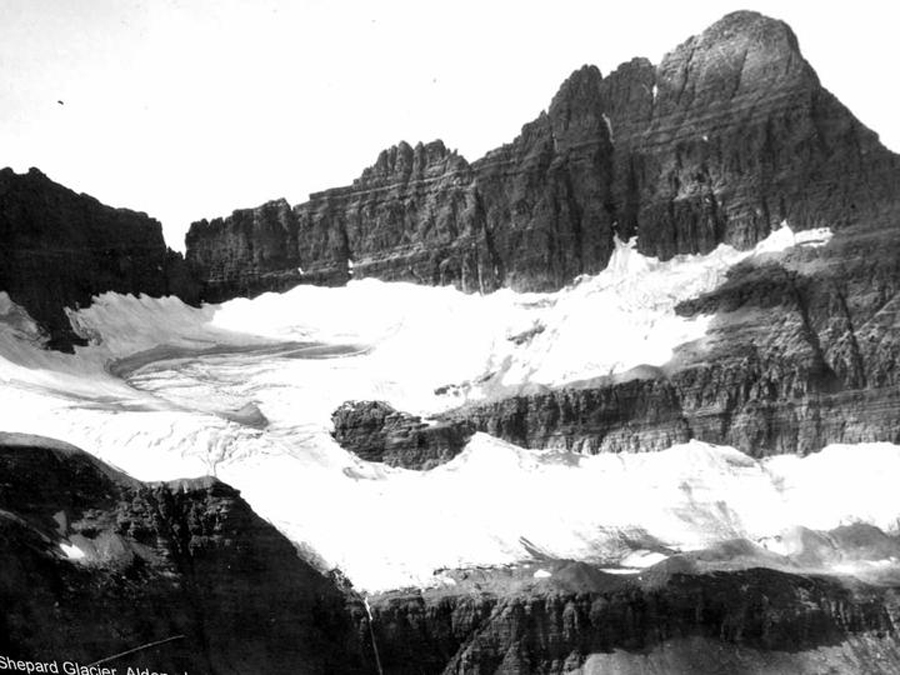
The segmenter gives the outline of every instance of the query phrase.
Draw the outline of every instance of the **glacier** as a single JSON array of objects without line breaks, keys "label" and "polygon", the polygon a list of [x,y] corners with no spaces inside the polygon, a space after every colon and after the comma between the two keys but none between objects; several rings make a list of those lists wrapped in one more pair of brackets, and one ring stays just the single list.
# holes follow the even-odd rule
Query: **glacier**
[{"label": "glacier", "polygon": [[40,328],[6,294],[0,293],[0,396],[5,430],[65,439],[143,481],[214,475],[239,489],[251,505],[323,567],[339,566],[357,588],[370,591],[453,582],[440,570],[477,565],[505,565],[540,556],[592,560],[624,572],[645,567],[676,551],[692,550],[735,539],[748,539],[781,554],[791,554],[791,532],[800,527],[821,530],[862,522],[896,533],[900,507],[890,497],[900,465],[900,447],[888,444],[834,445],[808,457],[782,456],[757,461],[734,449],[693,441],[658,453],[584,456],[560,449],[530,450],[478,433],[454,461],[420,473],[366,462],[345,451],[330,437],[332,411],[346,400],[378,399],[424,418],[468,402],[667,364],[677,346],[703,337],[711,317],[677,317],[674,306],[720,285],[729,269],[749,256],[775,255],[792,246],[819,246],[830,237],[828,229],[793,233],[786,223],[750,252],[722,245],[708,255],[680,256],[665,262],[639,254],[635,241],[618,242],[608,268],[554,293],[467,295],[452,289],[362,279],[337,289],[301,285],[287,292],[193,308],[176,299],[101,294],[88,308],[68,310],[73,327],[90,342],[72,355],[43,350]]}]

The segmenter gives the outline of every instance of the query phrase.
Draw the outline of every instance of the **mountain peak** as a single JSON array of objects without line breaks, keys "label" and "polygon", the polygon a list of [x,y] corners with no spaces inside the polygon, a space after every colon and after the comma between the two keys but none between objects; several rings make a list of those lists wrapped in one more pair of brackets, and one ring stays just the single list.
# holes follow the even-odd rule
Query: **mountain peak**
[{"label": "mountain peak", "polygon": [[699,43],[707,45],[724,42],[760,45],[776,53],[785,52],[800,53],[799,44],[796,36],[788,24],[754,11],[740,10],[728,14],[707,28],[699,37]]},{"label": "mountain peak", "polygon": [[569,109],[574,105],[580,105],[586,102],[599,102],[602,77],[600,70],[595,65],[584,65],[576,70],[565,80],[552,100],[549,110],[549,114],[552,118],[561,111]]},{"label": "mountain peak", "polygon": [[796,36],[786,23],[752,11],[739,11],[727,15],[696,36],[690,38],[665,56],[658,69],[661,111],[667,113],[674,107],[707,108],[745,96],[747,100],[762,101],[778,93],[793,92],[819,87],[818,77],[801,54]]},{"label": "mountain peak", "polygon": [[442,140],[438,139],[427,143],[418,142],[414,147],[405,141],[401,141],[396,145],[382,151],[374,165],[364,170],[362,176],[362,180],[366,180],[381,176],[397,176],[420,173],[436,166],[444,164],[448,159],[459,158],[454,151],[449,150]]}]

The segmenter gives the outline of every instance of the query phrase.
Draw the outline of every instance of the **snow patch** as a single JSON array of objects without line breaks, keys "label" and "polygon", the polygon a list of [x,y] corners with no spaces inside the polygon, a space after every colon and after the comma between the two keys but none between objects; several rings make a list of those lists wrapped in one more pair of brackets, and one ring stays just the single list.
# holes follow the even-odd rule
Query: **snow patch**
[{"label": "snow patch", "polygon": [[85,558],[86,554],[81,549],[74,545],[63,542],[64,543],[60,543],[60,548],[69,560],[80,560]]},{"label": "snow patch", "polygon": [[606,126],[610,141],[614,143],[614,134],[612,124],[610,119],[606,113],[602,113],[602,117]]},{"label": "snow patch", "polygon": [[830,240],[833,234],[829,228],[817,228],[795,232],[788,226],[787,221],[782,221],[781,226],[773,232],[754,249],[756,254],[779,253],[793,246],[798,245],[816,247],[824,245]]},{"label": "snow patch", "polygon": [[621,561],[622,566],[634,569],[642,569],[654,565],[667,559],[668,556],[661,553],[643,550],[637,550],[624,557]]}]

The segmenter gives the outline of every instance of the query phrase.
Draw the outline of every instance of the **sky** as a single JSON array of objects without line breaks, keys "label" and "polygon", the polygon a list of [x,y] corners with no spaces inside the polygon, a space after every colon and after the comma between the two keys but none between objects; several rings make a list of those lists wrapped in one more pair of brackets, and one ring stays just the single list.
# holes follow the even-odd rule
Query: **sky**
[{"label": "sky", "polygon": [[900,151],[896,65],[900,60],[897,30],[900,7],[896,2],[720,1],[681,2],[516,1],[458,0],[452,2],[271,0],[0,0],[0,164],[22,172],[35,165],[54,180],[111,205],[145,211],[162,222],[167,244],[181,251],[189,223],[284,197],[296,205],[313,192],[348,184],[386,148],[403,140],[413,143],[439,138],[471,160],[510,140],[547,106],[565,77],[585,63],[597,65],[604,74],[637,55],[658,63],[666,52],[734,9],[753,9],[788,22],[797,33],[802,51],[827,87],[893,150]]}]

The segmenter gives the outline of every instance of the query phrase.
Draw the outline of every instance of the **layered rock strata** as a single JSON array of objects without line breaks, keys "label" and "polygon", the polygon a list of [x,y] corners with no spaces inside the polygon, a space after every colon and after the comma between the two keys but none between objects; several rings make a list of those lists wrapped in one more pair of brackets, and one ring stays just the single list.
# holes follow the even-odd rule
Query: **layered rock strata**
[{"label": "layered rock strata", "polygon": [[657,68],[642,58],[623,65],[604,79],[602,86],[615,136],[616,181],[614,187],[620,231],[627,236],[637,234],[640,251],[666,259],[678,253],[709,252],[721,241],[745,249],[755,244],[786,219],[795,230],[817,227],[840,228],[865,221],[887,203],[897,202],[898,160],[823,87],[811,66],[803,58],[795,35],[787,25],[752,12],[735,12],[668,53]]},{"label": "layered rock strata", "polygon": [[[606,573],[588,563],[556,562],[514,570],[473,570],[456,572],[454,589],[390,593],[370,599],[375,637],[386,673],[597,673],[604,672],[690,674],[733,672],[815,673],[892,673],[900,664],[900,644],[897,639],[898,599],[896,588],[875,586],[824,576],[803,575],[764,568],[702,571],[686,559],[679,557],[629,577]],[[521,579],[522,572],[536,570],[544,579]]]},{"label": "layered rock strata", "polygon": [[157,296],[174,294],[191,303],[198,299],[198,288],[188,273],[181,255],[165,247],[160,223],[143,213],[105,206],[90,196],[76,193],[52,181],[34,168],[22,176],[4,168],[0,173],[0,291],[6,291],[13,301],[26,309],[48,334],[50,346],[66,349],[83,342],[73,331],[63,309],[89,305],[93,296],[109,291]]},{"label": "layered rock strata", "polygon": [[[85,666],[102,661],[106,667],[146,672],[234,673],[376,673],[366,636],[365,611],[357,600],[344,594],[333,582],[301,559],[292,544],[252,511],[235,490],[211,478],[150,484],[129,479],[74,447],[49,439],[0,433],[0,540],[0,594],[3,598],[0,653],[16,660],[77,662]],[[137,652],[110,659],[135,648]]]},{"label": "layered rock strata", "polygon": [[900,239],[894,235],[894,217],[887,216],[866,228],[850,227],[823,248],[794,248],[783,256],[764,256],[748,260],[732,270],[726,283],[711,293],[679,305],[678,312],[688,317],[703,313],[716,315],[704,339],[676,348],[674,359],[661,369],[648,369],[641,377],[592,380],[554,391],[487,402],[451,412],[445,420],[468,421],[472,429],[488,432],[528,448],[561,447],[586,452],[659,450],[692,438],[732,446],[754,456],[782,453],[809,453],[830,444],[876,441],[900,442],[900,395],[897,390],[900,329],[897,294],[900,289]]},{"label": "layered rock strata", "polygon": [[332,414],[333,431],[332,435],[343,448],[365,460],[416,470],[427,470],[448,461],[461,452],[472,433],[465,424],[441,423],[427,424],[420,417],[397,411],[387,403],[380,401],[347,401]]},{"label": "layered rock strata", "polygon": [[786,219],[795,230],[824,225],[837,229],[863,222],[897,200],[900,164],[824,87],[801,54],[796,37],[787,25],[752,12],[735,12],[671,51],[657,67],[642,58],[626,63],[605,78],[591,65],[578,70],[564,83],[545,113],[523,127],[518,138],[471,164],[438,141],[413,148],[404,142],[388,150],[350,186],[319,192],[290,212],[283,201],[235,213],[229,218],[194,223],[187,237],[187,256],[211,301],[302,283],[344,283],[351,275],[432,284],[452,284],[466,291],[559,289],[580,274],[597,272],[607,264],[616,232],[625,239],[637,234],[640,251],[666,259],[680,253],[706,253],[723,241],[744,249],[755,244]]}]

